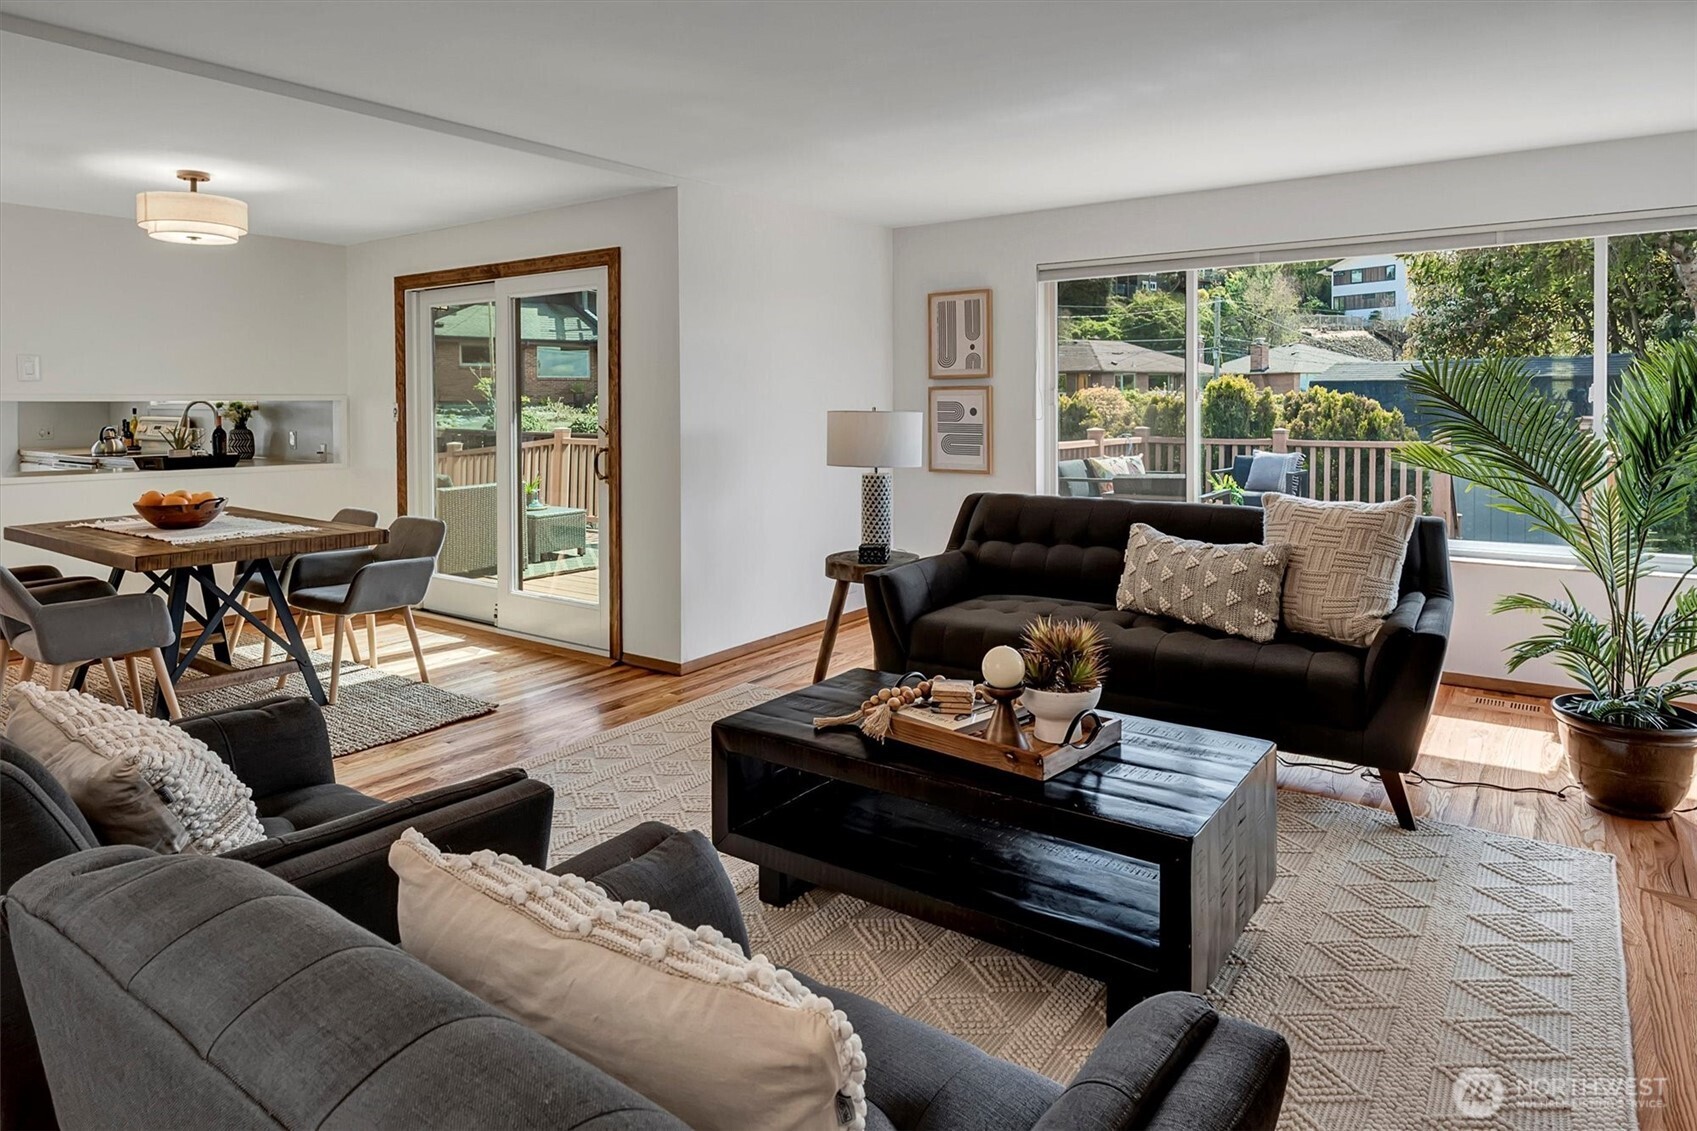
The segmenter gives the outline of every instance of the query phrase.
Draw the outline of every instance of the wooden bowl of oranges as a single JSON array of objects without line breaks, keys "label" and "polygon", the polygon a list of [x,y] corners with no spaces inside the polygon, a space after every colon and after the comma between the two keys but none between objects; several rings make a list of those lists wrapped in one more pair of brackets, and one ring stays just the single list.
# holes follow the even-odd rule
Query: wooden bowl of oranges
[{"label": "wooden bowl of oranges", "polygon": [[154,490],[143,492],[133,505],[137,513],[152,526],[161,529],[190,529],[205,526],[224,512],[228,500],[208,491],[193,492],[181,490],[164,493]]}]

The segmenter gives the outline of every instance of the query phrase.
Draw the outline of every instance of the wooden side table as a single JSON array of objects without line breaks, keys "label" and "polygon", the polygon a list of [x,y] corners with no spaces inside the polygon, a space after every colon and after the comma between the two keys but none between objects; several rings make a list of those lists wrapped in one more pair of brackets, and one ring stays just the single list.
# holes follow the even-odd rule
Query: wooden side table
[{"label": "wooden side table", "polygon": [[859,562],[857,549],[830,554],[826,560],[825,575],[835,582],[814,674],[814,682],[819,683],[825,679],[837,636],[843,609],[851,584],[861,584],[868,573],[917,561],[918,555],[903,551],[891,550],[887,563],[865,564]]}]

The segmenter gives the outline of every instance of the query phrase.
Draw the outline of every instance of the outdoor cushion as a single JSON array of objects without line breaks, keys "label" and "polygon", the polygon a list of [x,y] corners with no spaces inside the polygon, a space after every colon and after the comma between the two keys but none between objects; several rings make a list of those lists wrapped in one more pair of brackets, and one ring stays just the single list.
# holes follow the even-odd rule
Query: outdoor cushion
[{"label": "outdoor cushion", "polygon": [[1244,490],[1258,492],[1285,490],[1287,474],[1296,470],[1301,457],[1300,453],[1255,452],[1243,485]]}]

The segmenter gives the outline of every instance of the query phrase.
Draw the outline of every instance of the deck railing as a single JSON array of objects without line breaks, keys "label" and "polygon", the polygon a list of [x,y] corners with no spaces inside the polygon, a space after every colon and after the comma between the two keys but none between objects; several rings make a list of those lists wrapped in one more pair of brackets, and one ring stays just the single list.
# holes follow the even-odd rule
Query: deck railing
[{"label": "deck railing", "polygon": [[[1453,536],[1459,536],[1453,482],[1449,476],[1426,471],[1397,459],[1398,441],[1326,440],[1292,440],[1287,430],[1279,427],[1267,438],[1205,438],[1202,442],[1204,485],[1213,474],[1229,471],[1235,457],[1261,451],[1302,452],[1309,475],[1309,496],[1324,501],[1380,502],[1411,495],[1421,501],[1423,513],[1444,518]],[[1089,429],[1085,440],[1060,441],[1057,456],[1061,460],[1132,454],[1141,455],[1146,472],[1172,473],[1185,471],[1186,442],[1182,437],[1154,436],[1147,427],[1137,427],[1130,436],[1108,437],[1102,429]]]},{"label": "deck railing", "polygon": [[[595,456],[601,442],[595,437],[575,436],[565,430],[556,430],[548,437],[523,441],[520,445],[519,483],[537,480],[541,485],[541,499],[546,505],[583,508],[591,522],[596,519],[597,480],[595,473]],[[437,456],[437,471],[457,487],[496,482],[496,449],[492,447],[466,449],[461,441],[449,441]]]}]

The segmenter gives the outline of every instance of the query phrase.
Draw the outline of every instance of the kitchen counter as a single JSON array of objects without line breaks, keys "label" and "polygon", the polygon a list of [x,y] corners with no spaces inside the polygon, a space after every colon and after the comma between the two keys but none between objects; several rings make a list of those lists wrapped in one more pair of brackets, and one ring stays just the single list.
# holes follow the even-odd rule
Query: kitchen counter
[{"label": "kitchen counter", "polygon": [[69,477],[106,476],[117,474],[150,478],[236,474],[302,468],[338,467],[343,465],[314,459],[280,460],[256,457],[231,468],[164,469],[155,471],[142,471],[126,456],[91,456],[86,448],[20,448],[18,469],[0,477],[9,482],[30,482],[61,479]]}]

